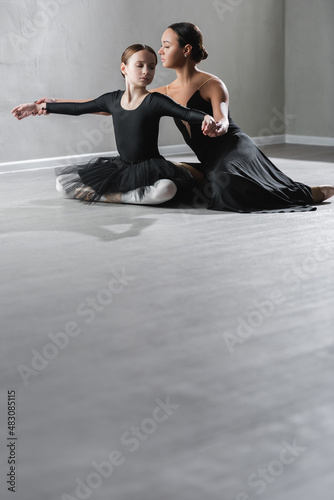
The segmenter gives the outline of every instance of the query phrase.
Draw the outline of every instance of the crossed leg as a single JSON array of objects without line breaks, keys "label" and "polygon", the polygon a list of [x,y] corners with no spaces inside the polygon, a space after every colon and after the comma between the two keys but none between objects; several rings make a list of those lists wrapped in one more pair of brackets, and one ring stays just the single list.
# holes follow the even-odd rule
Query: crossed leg
[{"label": "crossed leg", "polygon": [[[125,193],[108,193],[101,197],[100,201],[104,202],[113,203],[141,204],[152,205],[158,205],[170,200],[176,196],[177,188],[174,182],[169,179],[160,179],[153,185],[148,187],[143,197],[140,197],[140,189],[135,189]],[[62,174],[56,179],[56,188],[59,193],[68,198],[80,199],[88,202],[95,192],[88,186],[78,187],[72,195],[68,195],[61,184]],[[178,168],[186,168],[191,174],[195,181],[200,181],[203,175],[193,167],[187,164],[173,162]],[[66,175],[63,176],[68,178]]]},{"label": "crossed leg", "polygon": [[[109,193],[101,197],[100,201],[104,202],[113,203],[141,204],[154,205],[161,204],[172,199],[175,195],[177,191],[177,188],[174,182],[168,179],[160,179],[153,185],[148,187],[143,197],[140,197],[140,190],[138,189],[132,190],[126,193]],[[68,195],[65,191],[58,177],[56,183],[56,190],[65,197],[70,198],[79,199],[83,201],[89,201],[94,194],[94,191],[88,186],[79,187],[74,191],[73,195]]]}]

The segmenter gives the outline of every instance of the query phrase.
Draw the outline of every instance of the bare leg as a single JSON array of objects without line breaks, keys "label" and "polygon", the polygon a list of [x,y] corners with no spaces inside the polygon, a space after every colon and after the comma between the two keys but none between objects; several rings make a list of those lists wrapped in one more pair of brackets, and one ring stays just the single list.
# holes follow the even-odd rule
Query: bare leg
[{"label": "bare leg", "polygon": [[196,182],[200,182],[203,178],[203,174],[195,168],[192,166],[185,163],[171,162],[175,165],[181,168],[185,168],[189,171]]}]

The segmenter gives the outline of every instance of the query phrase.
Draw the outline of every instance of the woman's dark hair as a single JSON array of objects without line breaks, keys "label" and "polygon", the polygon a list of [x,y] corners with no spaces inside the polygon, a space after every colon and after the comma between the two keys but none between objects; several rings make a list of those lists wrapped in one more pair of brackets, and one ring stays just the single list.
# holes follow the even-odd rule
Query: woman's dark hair
[{"label": "woman's dark hair", "polygon": [[177,23],[171,24],[168,28],[172,29],[177,35],[180,47],[184,47],[188,44],[192,46],[191,58],[197,63],[198,63],[208,57],[208,53],[203,45],[203,39],[202,34],[199,28],[195,25],[191,23],[184,22]]},{"label": "woman's dark hair", "polygon": [[[133,44],[125,49],[121,57],[121,62],[125,64],[127,64],[127,62],[130,58],[131,56],[140,51],[145,50],[151,53],[155,56],[155,63],[157,66],[158,60],[157,55],[153,48],[147,45],[139,44]],[[124,76],[122,72],[123,78]]]}]

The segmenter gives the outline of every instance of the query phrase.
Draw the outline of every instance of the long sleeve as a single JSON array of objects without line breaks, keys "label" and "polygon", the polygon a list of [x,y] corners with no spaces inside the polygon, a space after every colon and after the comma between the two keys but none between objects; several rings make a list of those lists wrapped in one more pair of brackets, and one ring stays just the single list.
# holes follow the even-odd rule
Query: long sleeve
[{"label": "long sleeve", "polygon": [[86,102],[81,103],[73,102],[47,103],[46,108],[48,113],[60,114],[71,115],[77,115],[93,113],[102,112],[106,112],[110,113],[110,107],[113,99],[112,96],[115,93],[107,93],[93,100]]},{"label": "long sleeve", "polygon": [[156,93],[155,92],[151,94],[152,98],[152,103],[156,111],[160,113],[161,116],[169,116],[174,118],[178,118],[184,121],[191,123],[201,123],[203,120],[206,113],[198,110],[188,108],[177,103],[169,97],[162,94]]}]

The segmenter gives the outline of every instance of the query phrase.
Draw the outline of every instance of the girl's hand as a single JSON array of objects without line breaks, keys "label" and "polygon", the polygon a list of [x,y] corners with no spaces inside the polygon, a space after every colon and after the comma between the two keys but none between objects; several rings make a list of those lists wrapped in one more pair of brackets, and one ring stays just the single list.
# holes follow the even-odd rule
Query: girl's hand
[{"label": "girl's hand", "polygon": [[44,114],[42,113],[47,111],[46,110],[44,104],[30,103],[25,103],[27,104],[22,104],[16,107],[12,110],[12,115],[19,120],[23,120],[21,119],[31,116]]},{"label": "girl's hand", "polygon": [[202,131],[204,135],[209,135],[215,132],[216,128],[216,123],[214,119],[214,118],[209,115],[205,115],[205,116],[202,123]]}]

